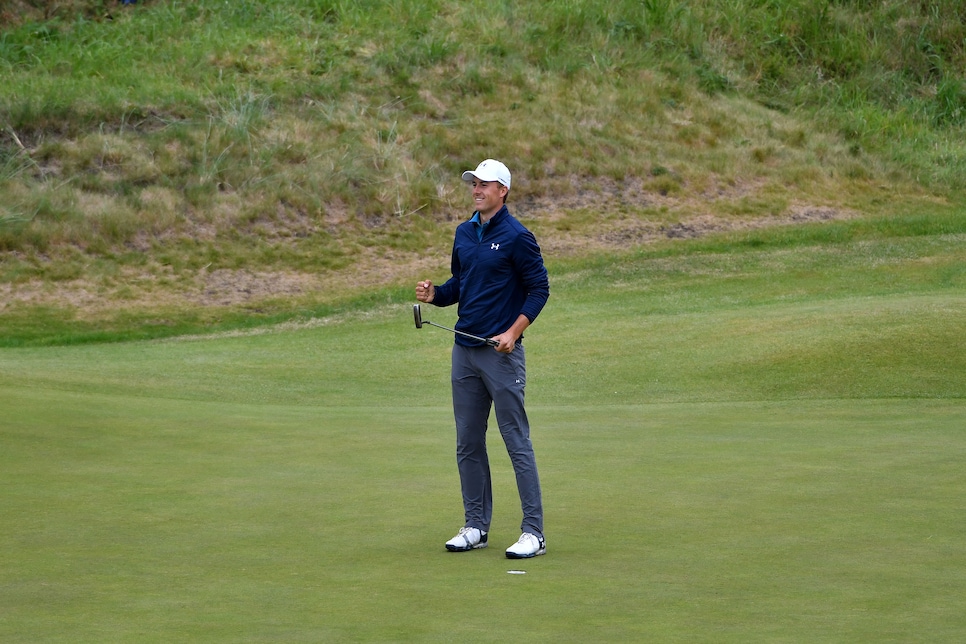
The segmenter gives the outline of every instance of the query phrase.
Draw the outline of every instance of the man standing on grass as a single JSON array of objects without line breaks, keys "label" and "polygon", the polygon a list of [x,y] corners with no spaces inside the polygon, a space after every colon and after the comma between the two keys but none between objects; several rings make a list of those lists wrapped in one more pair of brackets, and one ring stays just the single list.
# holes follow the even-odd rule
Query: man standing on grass
[{"label": "man standing on grass", "polygon": [[457,457],[466,523],[445,545],[448,551],[459,552],[486,547],[492,512],[492,492],[486,441],[487,425],[491,406],[495,406],[497,422],[513,466],[523,513],[521,538],[505,551],[508,558],[529,558],[546,553],[541,490],[524,402],[526,375],[523,331],[535,320],[549,298],[549,283],[539,246],[531,232],[511,216],[505,204],[511,183],[511,174],[503,163],[488,158],[473,171],[463,172],[462,179],[470,186],[475,208],[472,218],[456,228],[451,263],[452,277],[439,287],[427,279],[416,284],[416,299],[442,307],[459,302],[457,330],[497,341],[496,348],[457,334],[452,354],[452,391],[457,443]]}]

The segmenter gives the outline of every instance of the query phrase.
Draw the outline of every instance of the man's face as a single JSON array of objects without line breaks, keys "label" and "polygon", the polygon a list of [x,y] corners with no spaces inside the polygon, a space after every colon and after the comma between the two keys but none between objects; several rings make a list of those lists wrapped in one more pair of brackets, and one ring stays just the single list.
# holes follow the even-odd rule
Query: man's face
[{"label": "man's face", "polygon": [[470,182],[471,192],[475,208],[480,214],[481,218],[487,220],[498,212],[503,207],[503,198],[507,191],[506,187],[498,182],[486,182],[475,178]]}]

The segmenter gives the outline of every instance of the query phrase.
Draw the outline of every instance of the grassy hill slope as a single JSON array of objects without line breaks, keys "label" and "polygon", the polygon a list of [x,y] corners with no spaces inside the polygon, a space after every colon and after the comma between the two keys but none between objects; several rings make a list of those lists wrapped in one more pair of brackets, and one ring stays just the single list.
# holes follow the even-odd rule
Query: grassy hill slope
[{"label": "grassy hill slope", "polygon": [[321,314],[362,297],[391,297],[418,276],[444,271],[453,223],[469,213],[458,173],[486,157],[504,158],[514,172],[513,210],[536,230],[551,262],[712,234],[800,222],[934,215],[947,219],[962,208],[966,99],[963,8],[956,2],[776,2],[576,1],[493,3],[402,0],[360,3],[301,0],[290,2],[146,2],[124,7],[105,2],[19,3],[5,13],[0,46],[0,322],[7,337],[77,339],[169,334],[213,324],[230,325]]}]

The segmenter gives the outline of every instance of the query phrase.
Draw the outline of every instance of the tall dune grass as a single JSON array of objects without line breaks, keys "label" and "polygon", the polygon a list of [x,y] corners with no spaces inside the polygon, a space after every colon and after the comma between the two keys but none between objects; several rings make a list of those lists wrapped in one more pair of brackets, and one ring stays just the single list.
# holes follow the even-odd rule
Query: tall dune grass
[{"label": "tall dune grass", "polygon": [[[411,254],[446,250],[448,223],[466,209],[458,173],[485,156],[512,159],[517,203],[556,202],[566,220],[592,235],[594,218],[571,216],[603,182],[642,187],[642,197],[626,202],[627,215],[646,220],[659,211],[647,202],[665,199],[661,219],[699,215],[754,219],[780,217],[794,203],[812,203],[879,216],[901,199],[958,200],[966,183],[966,58],[962,8],[957,2],[742,2],[659,0],[563,0],[499,3],[418,0],[238,2],[142,2],[128,7],[102,2],[18,3],[0,38],[0,283],[14,284],[31,276],[84,274],[85,261],[111,262],[122,267],[147,252],[182,271],[255,264],[273,270],[323,272],[360,249],[382,245]],[[265,229],[297,231],[265,242]],[[75,263],[52,271],[50,262]]]}]

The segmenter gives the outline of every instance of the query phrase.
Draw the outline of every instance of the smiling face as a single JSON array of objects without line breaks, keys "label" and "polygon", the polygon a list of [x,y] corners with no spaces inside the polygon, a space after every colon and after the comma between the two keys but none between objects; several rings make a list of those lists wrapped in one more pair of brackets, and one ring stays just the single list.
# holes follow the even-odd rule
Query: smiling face
[{"label": "smiling face", "polygon": [[482,181],[474,177],[469,183],[474,204],[475,209],[479,212],[480,218],[483,222],[487,221],[502,208],[504,201],[504,196],[508,193],[508,189],[497,181],[490,182]]}]

